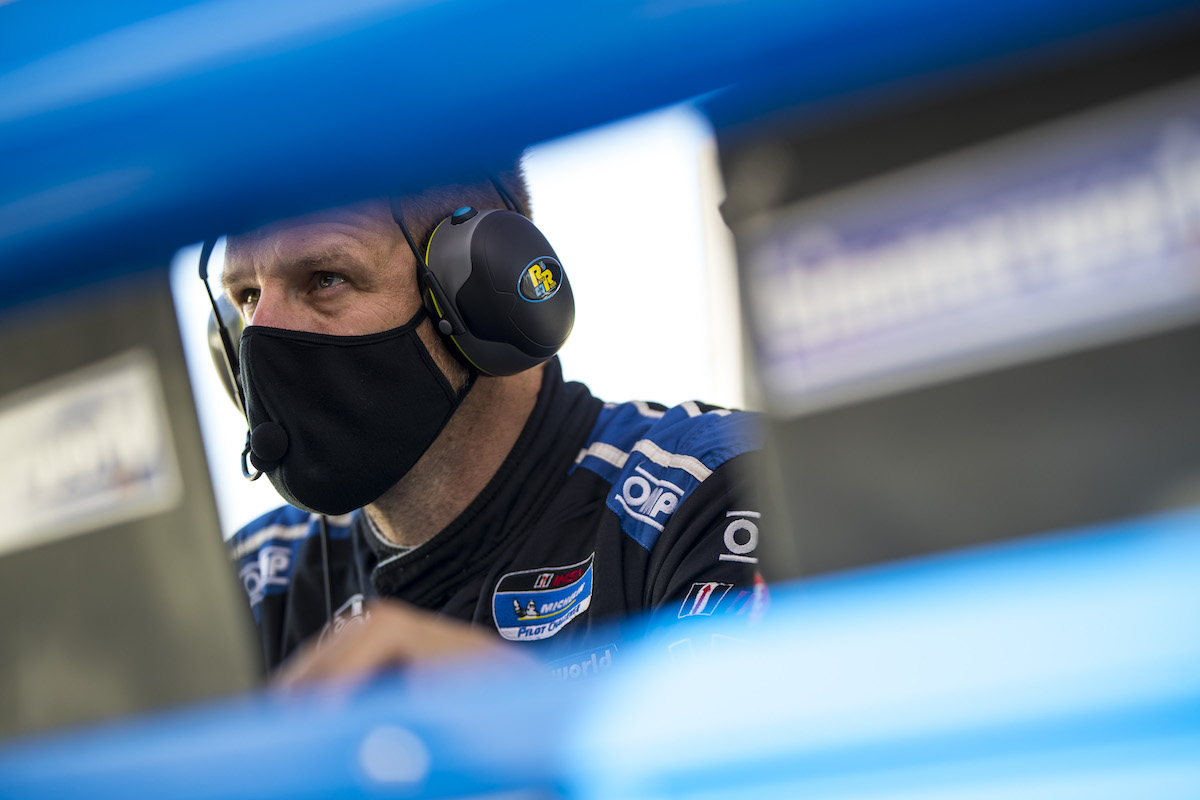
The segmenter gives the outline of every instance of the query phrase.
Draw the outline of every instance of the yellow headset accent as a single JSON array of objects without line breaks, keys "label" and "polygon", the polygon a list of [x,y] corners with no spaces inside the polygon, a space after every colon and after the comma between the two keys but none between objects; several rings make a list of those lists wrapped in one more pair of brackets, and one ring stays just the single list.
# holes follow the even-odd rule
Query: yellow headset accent
[{"label": "yellow headset accent", "polygon": [[[472,365],[476,370],[485,375],[492,375],[489,372],[483,369],[471,359],[463,349],[454,336],[451,335],[447,337],[455,346],[466,361]],[[435,296],[431,289],[427,287],[427,290],[439,319],[445,318],[442,312]],[[430,237],[426,250],[425,257],[425,265],[428,269],[428,261],[430,248],[434,237],[441,226],[445,221],[444,219],[434,230]]]}]

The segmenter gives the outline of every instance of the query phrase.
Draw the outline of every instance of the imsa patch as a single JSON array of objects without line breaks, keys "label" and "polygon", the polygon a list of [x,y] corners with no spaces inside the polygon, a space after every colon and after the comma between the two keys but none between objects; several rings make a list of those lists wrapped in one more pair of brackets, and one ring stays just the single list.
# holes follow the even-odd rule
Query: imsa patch
[{"label": "imsa patch", "polygon": [[499,633],[507,640],[514,641],[545,639],[553,635],[591,605],[594,552],[583,561],[569,566],[544,567],[505,574],[497,583],[493,597],[493,615]]}]

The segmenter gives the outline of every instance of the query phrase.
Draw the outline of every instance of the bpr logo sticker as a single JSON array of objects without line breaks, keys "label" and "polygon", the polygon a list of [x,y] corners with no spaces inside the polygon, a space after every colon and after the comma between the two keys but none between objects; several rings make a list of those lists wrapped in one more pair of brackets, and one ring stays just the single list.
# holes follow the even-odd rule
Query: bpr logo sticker
[{"label": "bpr logo sticker", "polygon": [[537,259],[529,264],[522,273],[518,281],[518,291],[525,300],[532,302],[541,302],[547,300],[557,292],[560,282],[558,277],[561,273],[561,267],[555,259],[547,256]]}]

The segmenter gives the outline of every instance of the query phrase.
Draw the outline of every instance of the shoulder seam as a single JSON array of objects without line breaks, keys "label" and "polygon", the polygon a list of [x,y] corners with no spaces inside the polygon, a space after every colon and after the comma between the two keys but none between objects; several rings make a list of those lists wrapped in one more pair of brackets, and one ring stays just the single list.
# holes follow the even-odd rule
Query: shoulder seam
[{"label": "shoulder seam", "polygon": [[307,519],[302,522],[286,525],[275,524],[267,527],[246,538],[230,549],[230,558],[235,561],[249,554],[258,550],[267,542],[273,540],[293,541],[306,538],[309,533],[312,521]]},{"label": "shoulder seam", "polygon": [[642,453],[649,461],[664,467],[681,469],[701,481],[705,480],[713,471],[696,457],[671,452],[664,449],[649,439],[644,438],[637,441],[628,452],[624,451],[613,445],[602,442],[594,442],[589,447],[581,449],[575,460],[575,464],[580,464],[586,457],[595,457],[619,469],[624,469],[630,455],[635,452]]}]

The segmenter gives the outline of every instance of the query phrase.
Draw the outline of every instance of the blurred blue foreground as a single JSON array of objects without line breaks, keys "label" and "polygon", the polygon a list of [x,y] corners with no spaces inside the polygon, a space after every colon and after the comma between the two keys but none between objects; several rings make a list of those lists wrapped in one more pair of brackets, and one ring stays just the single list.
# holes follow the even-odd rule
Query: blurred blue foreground
[{"label": "blurred blue foreground", "polygon": [[586,798],[675,797],[858,797],[1195,798],[1200,791],[1200,509],[777,587],[765,619],[750,631],[715,622],[703,642],[692,632],[688,659],[666,657],[672,631],[647,620],[642,635],[621,643],[622,665],[599,680],[572,682],[475,665],[387,678],[360,689],[248,698],[14,744],[0,751],[0,797],[447,797],[496,795]]}]

